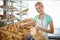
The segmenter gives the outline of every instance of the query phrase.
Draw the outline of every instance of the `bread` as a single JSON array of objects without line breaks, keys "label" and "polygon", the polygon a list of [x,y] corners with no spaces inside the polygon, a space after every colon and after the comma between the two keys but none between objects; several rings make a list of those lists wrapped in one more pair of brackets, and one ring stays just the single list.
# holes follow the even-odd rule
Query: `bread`
[{"label": "bread", "polygon": [[20,12],[26,14],[28,12],[28,8],[23,10]]},{"label": "bread", "polygon": [[[5,34],[5,35],[1,34],[4,38],[2,38],[3,40],[7,39],[5,40],[18,40],[23,38],[23,36],[26,36],[30,31],[30,30],[33,26],[34,24],[35,26],[35,23],[33,19],[28,19],[24,20],[20,22],[13,24],[11,24],[5,27],[1,28],[0,27],[0,32]],[[7,37],[4,36],[6,35]],[[13,38],[12,39],[12,37],[13,37]]]},{"label": "bread", "polygon": [[32,27],[34,28],[31,28],[30,32],[34,39],[37,40],[46,40],[44,36],[38,31],[36,31],[36,27]]}]

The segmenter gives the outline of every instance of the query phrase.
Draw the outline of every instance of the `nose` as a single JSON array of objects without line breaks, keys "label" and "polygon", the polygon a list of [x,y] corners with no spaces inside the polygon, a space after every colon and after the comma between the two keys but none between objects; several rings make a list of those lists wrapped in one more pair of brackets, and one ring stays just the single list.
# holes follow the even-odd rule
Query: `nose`
[{"label": "nose", "polygon": [[36,9],[38,13],[39,12],[40,12],[41,9]]}]

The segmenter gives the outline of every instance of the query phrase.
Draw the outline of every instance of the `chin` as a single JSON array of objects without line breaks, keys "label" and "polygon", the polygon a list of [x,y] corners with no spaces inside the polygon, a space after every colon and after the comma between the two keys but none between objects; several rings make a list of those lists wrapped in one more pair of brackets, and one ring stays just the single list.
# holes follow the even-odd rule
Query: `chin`
[{"label": "chin", "polygon": [[40,14],[43,12],[38,12]]}]

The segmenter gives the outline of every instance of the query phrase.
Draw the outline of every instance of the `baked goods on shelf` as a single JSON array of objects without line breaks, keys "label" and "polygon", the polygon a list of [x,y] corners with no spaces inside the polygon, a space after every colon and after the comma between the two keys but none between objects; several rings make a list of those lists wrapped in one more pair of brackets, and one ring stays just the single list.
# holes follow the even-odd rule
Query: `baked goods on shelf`
[{"label": "baked goods on shelf", "polygon": [[[0,28],[0,39],[2,39],[6,40],[4,39],[9,40],[19,40],[25,37],[28,33],[33,32],[33,30],[35,31],[37,31],[33,29],[31,32],[30,28],[31,29],[35,24],[35,21],[32,19],[27,19],[25,20],[21,21],[23,22],[17,22],[19,23],[12,24],[6,27]],[[40,33],[39,32],[35,32],[34,36],[33,34],[32,36],[33,36],[35,40],[46,40],[44,36]]]},{"label": "baked goods on shelf", "polygon": [[21,13],[26,14],[27,14],[29,9],[27,8],[23,10],[22,9]]},{"label": "baked goods on shelf", "polygon": [[27,14],[29,9],[27,8],[23,10],[19,13],[17,13],[18,16],[21,12],[23,14]]},{"label": "baked goods on shelf", "polygon": [[24,20],[22,22],[18,22],[13,24],[11,24],[5,27],[1,27],[0,30],[0,39],[3,40],[20,40],[30,32],[30,28],[31,28],[35,25],[35,21],[32,19],[28,19]]},{"label": "baked goods on shelf", "polygon": [[[3,39],[9,40],[12,39],[14,40],[15,38],[20,39],[24,36],[21,36],[21,34],[15,34],[7,31],[1,30],[0,33],[1,31],[0,37]],[[2,37],[2,35],[3,35],[3,36]]]}]

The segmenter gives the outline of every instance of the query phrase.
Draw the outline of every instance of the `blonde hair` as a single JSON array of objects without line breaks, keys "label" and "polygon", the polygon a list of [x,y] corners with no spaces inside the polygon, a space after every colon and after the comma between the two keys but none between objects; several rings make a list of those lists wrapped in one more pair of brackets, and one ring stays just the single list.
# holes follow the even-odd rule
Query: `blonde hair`
[{"label": "blonde hair", "polygon": [[36,1],[35,6],[39,5],[43,6],[42,2],[37,2]]}]

